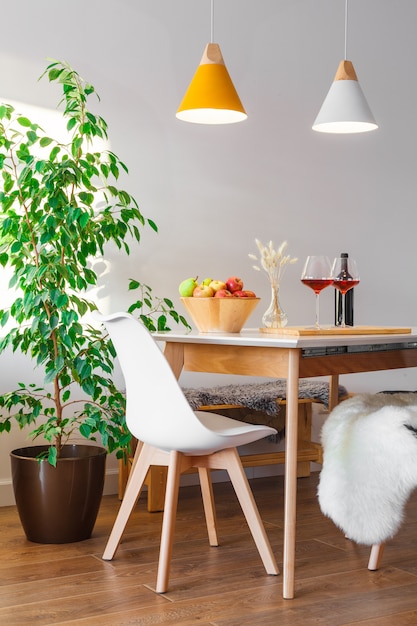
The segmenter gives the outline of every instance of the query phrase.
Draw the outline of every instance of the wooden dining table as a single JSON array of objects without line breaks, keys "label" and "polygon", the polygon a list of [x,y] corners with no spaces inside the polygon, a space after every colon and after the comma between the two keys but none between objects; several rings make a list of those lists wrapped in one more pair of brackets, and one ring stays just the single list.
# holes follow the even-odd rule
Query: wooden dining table
[{"label": "wooden dining table", "polygon": [[417,367],[417,329],[366,327],[357,327],[347,331],[333,329],[329,334],[301,334],[296,330],[286,329],[285,334],[267,332],[257,329],[245,329],[238,333],[207,333],[173,331],[154,333],[155,340],[165,343],[164,352],[177,378],[185,371],[272,378],[283,378],[287,380],[287,404],[285,433],[285,459],[283,553],[283,598],[290,599],[294,598],[295,572],[297,473],[298,382],[300,378],[329,376],[330,389],[329,410],[337,404],[339,375],[346,374]]}]

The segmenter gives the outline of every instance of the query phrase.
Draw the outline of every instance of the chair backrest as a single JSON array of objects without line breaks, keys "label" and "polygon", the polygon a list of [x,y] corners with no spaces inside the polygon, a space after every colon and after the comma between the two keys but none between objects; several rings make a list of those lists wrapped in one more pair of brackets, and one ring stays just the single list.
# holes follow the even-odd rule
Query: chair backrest
[{"label": "chair backrest", "polygon": [[127,403],[126,416],[127,425],[131,433],[140,440],[151,445],[168,450],[193,450],[200,444],[204,448],[208,431],[197,418],[186,399],[163,353],[145,326],[128,313],[120,312],[105,317],[95,312],[94,317],[106,326],[116,351],[125,382]]}]

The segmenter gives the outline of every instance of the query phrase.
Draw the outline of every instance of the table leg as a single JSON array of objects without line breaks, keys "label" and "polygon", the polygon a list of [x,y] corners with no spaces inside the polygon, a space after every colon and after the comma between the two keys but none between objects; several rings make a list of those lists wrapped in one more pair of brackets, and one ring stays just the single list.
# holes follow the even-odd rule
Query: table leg
[{"label": "table leg", "polygon": [[167,342],[165,345],[164,354],[174,373],[174,374],[178,380],[183,369],[184,361],[184,347],[181,343]]},{"label": "table leg", "polygon": [[297,478],[298,418],[298,398],[299,364],[300,355],[298,350],[290,350],[289,354],[287,382],[287,405],[285,439],[285,481],[284,504],[284,544],[283,567],[283,597],[291,600],[294,596],[295,548],[296,536],[296,512]]},{"label": "table leg", "polygon": [[329,404],[328,408],[330,412],[338,403],[339,401],[339,395],[338,391],[339,385],[339,375],[331,375],[329,382]]}]

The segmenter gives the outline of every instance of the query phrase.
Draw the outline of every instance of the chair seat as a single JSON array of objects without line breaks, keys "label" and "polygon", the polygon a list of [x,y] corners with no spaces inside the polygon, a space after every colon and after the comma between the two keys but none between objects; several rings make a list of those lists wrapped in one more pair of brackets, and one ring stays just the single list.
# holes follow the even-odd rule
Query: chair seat
[{"label": "chair seat", "polygon": [[[312,462],[322,464],[322,445],[312,440],[312,405],[319,400],[307,398],[298,398],[298,441],[297,464],[297,477],[303,477],[310,476]],[[253,424],[257,424],[275,427],[276,417],[268,416],[258,411],[254,411],[239,405],[211,405],[200,407],[199,411],[219,413],[238,421]],[[146,480],[147,490],[148,512],[162,511],[164,504],[163,492],[166,479],[166,472],[165,468],[153,466],[150,470]],[[249,468],[281,464],[285,464],[285,451],[274,448],[273,452],[264,450],[253,453],[246,451],[241,457],[242,466]],[[132,438],[132,454],[125,463],[124,459],[119,459],[119,498],[122,499],[130,471],[132,457],[135,451],[137,440]],[[279,443],[284,435],[284,427],[280,433],[266,439],[272,443]],[[279,416],[285,425],[286,405],[286,400],[279,401],[283,416]]]},{"label": "chair seat", "polygon": [[[158,447],[163,450],[176,450],[186,455],[200,455],[212,454],[220,450],[227,448],[232,448],[248,444],[263,438],[270,436],[275,436],[277,431],[273,428],[266,426],[249,424],[232,419],[219,414],[202,411],[194,411],[195,416],[203,427],[198,438],[189,438],[185,440],[179,431],[177,438],[173,437],[169,438],[168,445],[166,436]],[[151,441],[152,446],[156,444]],[[154,436],[155,441],[158,436]]]},{"label": "chair seat", "polygon": [[195,413],[201,423],[210,431],[221,437],[220,444],[223,448],[227,441],[228,447],[235,447],[248,444],[263,438],[276,435],[276,429],[267,426],[251,424],[246,423],[215,413],[204,411],[195,411]]}]

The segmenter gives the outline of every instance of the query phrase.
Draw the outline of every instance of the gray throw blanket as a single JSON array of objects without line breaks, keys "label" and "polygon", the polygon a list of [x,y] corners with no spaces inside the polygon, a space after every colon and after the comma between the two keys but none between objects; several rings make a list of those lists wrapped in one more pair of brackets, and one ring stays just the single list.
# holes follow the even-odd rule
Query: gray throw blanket
[{"label": "gray throw blanket", "polygon": [[[272,416],[277,416],[279,411],[279,400],[286,399],[286,379],[278,379],[262,383],[242,384],[235,384],[202,388],[183,388],[184,393],[192,408],[196,410],[201,406],[227,404],[239,405],[255,411],[260,411]],[[304,379],[299,381],[299,398],[309,398],[317,400],[328,406],[329,398],[329,384]],[[347,394],[347,389],[339,384],[339,398]]]}]

